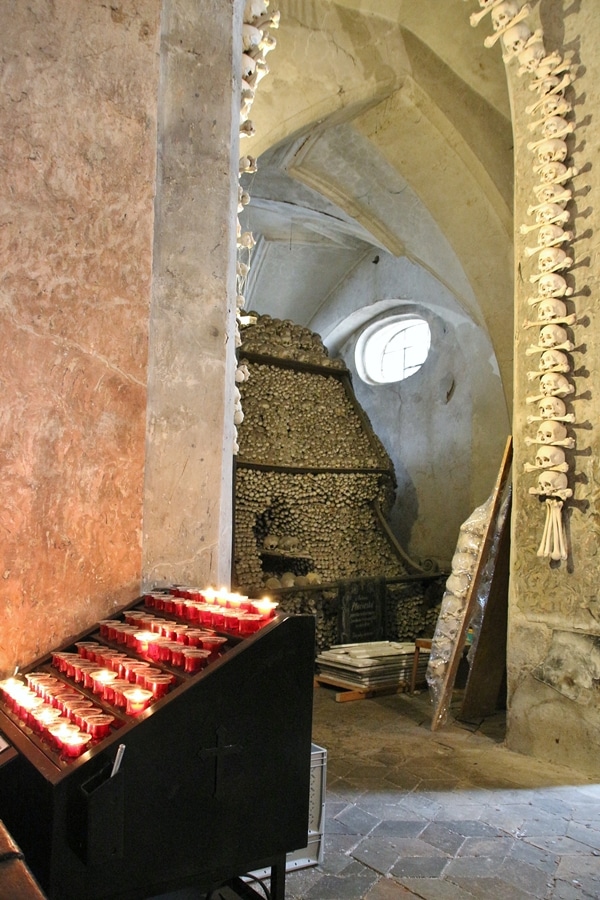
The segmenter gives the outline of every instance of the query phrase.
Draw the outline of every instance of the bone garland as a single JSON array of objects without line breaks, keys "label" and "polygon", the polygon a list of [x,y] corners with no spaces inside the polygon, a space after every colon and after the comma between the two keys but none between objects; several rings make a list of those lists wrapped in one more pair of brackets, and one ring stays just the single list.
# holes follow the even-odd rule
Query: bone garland
[{"label": "bone garland", "polygon": [[[269,71],[264,57],[275,48],[276,42],[268,29],[279,27],[279,12],[269,13],[269,0],[247,0],[244,9],[242,31],[241,85],[239,138],[254,137],[255,127],[249,118],[258,83]],[[241,346],[240,324],[248,324],[248,317],[243,315],[245,304],[244,288],[250,265],[241,261],[240,254],[251,251],[256,243],[251,231],[243,231],[238,217],[237,226],[237,238],[238,258],[236,268],[237,291],[234,341],[237,348]],[[235,386],[234,391],[234,440],[233,449],[234,455],[238,454],[237,428],[243,421],[244,417],[239,389]],[[249,154],[239,159],[239,175],[257,172],[256,159]],[[251,200],[249,193],[239,183],[238,188],[238,216]],[[236,385],[244,382],[249,376],[248,367],[239,364],[234,375]]]},{"label": "bone garland", "polygon": [[573,104],[564,92],[573,82],[570,58],[563,57],[559,51],[547,52],[542,30],[533,31],[525,21],[530,11],[529,3],[521,5],[515,0],[479,0],[481,12],[471,14],[470,21],[474,27],[490,11],[493,33],[483,41],[486,47],[492,47],[501,37],[505,64],[517,57],[519,77],[527,73],[532,77],[528,88],[539,97],[525,108],[526,113],[536,118],[527,127],[541,137],[528,143],[527,148],[534,156],[533,171],[539,175],[539,184],[534,189],[535,200],[526,212],[536,218],[533,223],[520,225],[521,235],[538,231],[537,246],[525,248],[525,259],[537,255],[537,273],[529,275],[530,283],[537,284],[537,296],[528,298],[527,304],[537,308],[537,321],[524,321],[523,328],[539,328],[538,342],[526,348],[525,355],[540,354],[538,370],[526,373],[529,380],[539,379],[540,395],[526,398],[526,403],[538,403],[538,415],[527,416],[527,424],[540,423],[535,438],[524,438],[525,446],[540,445],[534,463],[524,463],[525,472],[540,470],[537,487],[530,488],[529,493],[546,499],[546,516],[542,539],[536,555],[558,561],[567,559],[568,551],[562,516],[563,502],[573,495],[567,479],[569,469],[562,448],[573,449],[575,439],[568,436],[564,422],[575,422],[574,413],[568,413],[563,398],[572,396],[577,388],[565,375],[573,376],[571,363],[564,351],[571,352],[577,347],[563,326],[577,324],[577,312],[568,312],[563,298],[573,296],[574,290],[562,275],[573,266],[574,258],[565,244],[573,239],[573,232],[566,227],[572,216],[567,207],[573,199],[573,190],[567,182],[578,173],[577,168],[564,164],[568,154],[566,139],[575,131],[574,123],[567,118],[573,113]]}]

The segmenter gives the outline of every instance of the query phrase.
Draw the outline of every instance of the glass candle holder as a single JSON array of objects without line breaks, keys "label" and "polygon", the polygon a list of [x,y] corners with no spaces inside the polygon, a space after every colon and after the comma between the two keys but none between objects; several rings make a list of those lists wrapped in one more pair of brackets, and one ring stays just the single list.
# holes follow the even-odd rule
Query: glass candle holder
[{"label": "glass candle holder", "polygon": [[125,711],[127,715],[136,716],[142,713],[150,704],[154,698],[152,691],[139,687],[133,687],[124,691],[124,695],[126,702],[126,707]]},{"label": "glass candle holder", "polygon": [[77,732],[62,739],[62,754],[68,758],[75,758],[80,756],[86,750],[89,743],[92,739],[91,735],[78,730]]},{"label": "glass candle holder", "polygon": [[175,676],[168,673],[161,673],[157,674],[150,674],[145,677],[143,686],[148,690],[152,691],[154,698],[159,699],[167,694],[171,686],[175,680]]},{"label": "glass candle holder", "polygon": [[239,628],[240,634],[246,636],[254,633],[259,630],[264,621],[263,616],[259,613],[245,613],[240,616],[239,623]]},{"label": "glass candle holder", "polygon": [[110,669],[105,668],[90,673],[93,684],[93,692],[104,698],[107,686],[110,686],[111,682],[117,679],[118,674]]},{"label": "glass candle holder", "polygon": [[202,640],[202,645],[203,649],[208,650],[213,654],[219,653],[220,651],[227,642],[227,638],[217,635],[206,635]]},{"label": "glass candle holder", "polygon": [[80,642],[76,642],[77,652],[83,659],[95,660],[95,651],[102,646],[97,641],[82,641]]},{"label": "glass candle holder", "polygon": [[110,733],[111,724],[114,720],[114,716],[101,712],[95,713],[91,712],[83,717],[83,729],[94,739],[101,739],[107,737]]},{"label": "glass candle holder", "polygon": [[198,648],[188,647],[183,650],[184,671],[190,674],[194,674],[207,666],[211,655],[209,650]]},{"label": "glass candle holder", "polygon": [[79,727],[65,718],[63,719],[57,719],[55,723],[47,728],[53,747],[60,752],[63,750],[65,740],[69,737],[79,732]]},{"label": "glass candle holder", "polygon": [[280,605],[276,602],[272,601],[268,598],[264,598],[260,600],[253,600],[251,605],[254,612],[260,614],[265,619],[269,619],[273,617],[275,613],[275,609]]}]

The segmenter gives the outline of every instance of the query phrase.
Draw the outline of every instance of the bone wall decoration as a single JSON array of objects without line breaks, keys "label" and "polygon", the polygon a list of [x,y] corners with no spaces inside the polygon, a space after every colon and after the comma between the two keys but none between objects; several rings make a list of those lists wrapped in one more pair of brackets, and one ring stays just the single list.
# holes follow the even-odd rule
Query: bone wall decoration
[{"label": "bone wall decoration", "polygon": [[[279,28],[280,12],[269,12],[270,0],[247,0],[244,7],[242,33],[242,58],[241,63],[242,83],[240,103],[240,140],[255,135],[255,128],[249,117],[258,84],[269,71],[266,55],[276,47],[276,40],[270,30]],[[244,290],[249,270],[250,254],[256,242],[251,232],[242,230],[239,215],[252,198],[240,183],[238,190],[237,252],[236,279],[236,315],[235,336],[236,348],[241,346],[240,325],[246,318],[243,311],[245,306]],[[250,375],[246,365],[238,365],[235,375],[234,406],[234,456],[239,453],[237,428],[244,419],[240,391],[237,385],[243,384]],[[239,159],[239,175],[257,172],[256,159],[248,154]]]},{"label": "bone wall decoration", "polygon": [[538,411],[525,419],[533,433],[523,438],[525,446],[536,452],[533,460],[524,464],[524,471],[533,475],[537,482],[529,488],[529,494],[545,504],[545,521],[537,555],[558,564],[569,557],[564,521],[564,504],[572,496],[573,457],[564,453],[575,449],[576,442],[568,427],[576,423],[576,415],[569,407],[577,396],[577,386],[571,354],[581,348],[573,331],[580,319],[572,297],[574,290],[569,277],[574,258],[569,245],[574,236],[571,226],[573,192],[570,182],[580,171],[568,161],[570,141],[575,130],[572,97],[565,95],[573,83],[572,62],[557,51],[547,53],[542,29],[533,30],[526,21],[532,11],[529,5],[510,0],[478,0],[480,10],[471,14],[470,23],[475,28],[489,13],[493,34],[483,40],[487,48],[501,42],[504,63],[510,66],[516,59],[518,77],[529,76],[528,89],[538,97],[523,110],[533,119],[527,126],[533,137],[527,145],[539,183],[533,185],[533,200],[527,211],[530,221],[520,226],[520,234],[533,236],[537,243],[524,249],[524,259],[534,262],[528,279],[538,292],[527,299],[532,314],[521,324],[524,329],[537,329],[537,340],[525,349],[526,356],[538,356],[538,371],[527,371],[527,378],[537,386],[524,401]]}]

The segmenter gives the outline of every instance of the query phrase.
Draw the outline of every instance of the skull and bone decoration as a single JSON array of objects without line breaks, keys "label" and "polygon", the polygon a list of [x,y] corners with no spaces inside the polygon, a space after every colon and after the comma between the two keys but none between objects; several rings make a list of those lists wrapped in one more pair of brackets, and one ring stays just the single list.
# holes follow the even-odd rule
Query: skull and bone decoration
[{"label": "skull and bone decoration", "polygon": [[[258,84],[269,71],[265,56],[276,47],[276,41],[269,30],[279,28],[280,13],[268,11],[270,0],[245,0],[243,16],[242,35],[241,80],[239,129],[239,139],[254,137],[255,126],[249,118]],[[236,347],[241,346],[240,325],[248,325],[253,317],[243,315],[245,304],[244,289],[249,269],[248,263],[242,261],[241,256],[252,251],[256,242],[251,231],[244,230],[239,217],[251,199],[249,193],[238,183],[237,253],[236,280],[237,286],[235,331],[234,338]],[[244,417],[239,389],[236,385],[248,379],[249,373],[247,366],[241,365],[236,369],[233,393],[234,408],[233,417],[233,454],[237,455],[239,449],[237,427],[242,424]],[[239,176],[257,172],[256,160],[253,156],[245,155],[239,159]],[[561,108],[556,108],[556,115],[561,115]]]},{"label": "skull and bone decoration", "polygon": [[537,271],[529,276],[529,283],[536,285],[537,295],[527,298],[528,307],[534,307],[537,319],[523,321],[523,328],[538,328],[538,340],[525,349],[526,356],[539,355],[538,370],[526,372],[530,381],[539,381],[539,393],[525,398],[527,404],[537,404],[537,415],[526,416],[527,425],[536,424],[536,438],[524,437],[525,446],[538,446],[534,462],[524,463],[524,473],[538,472],[537,486],[529,488],[529,493],[539,497],[546,504],[546,520],[537,555],[557,561],[569,558],[563,519],[563,504],[574,494],[568,483],[569,463],[565,458],[565,451],[574,449],[575,439],[568,435],[566,425],[575,423],[575,415],[567,410],[566,402],[576,393],[570,352],[580,349],[567,329],[582,319],[565,301],[575,293],[565,276],[574,265],[573,255],[567,246],[574,238],[570,226],[573,191],[569,183],[581,171],[566,160],[569,154],[567,142],[576,128],[571,118],[574,104],[564,93],[573,83],[572,64],[557,50],[547,53],[542,30],[530,28],[527,22],[532,7],[517,0],[478,0],[480,10],[471,14],[469,23],[475,28],[488,14],[493,33],[484,40],[484,46],[491,48],[500,40],[505,64],[518,59],[517,75],[530,75],[529,90],[537,93],[537,98],[523,110],[532,120],[527,128],[535,137],[526,144],[533,157],[533,172],[539,176],[539,183],[533,187],[534,201],[526,210],[532,222],[520,225],[520,234],[537,234],[537,245],[524,248],[525,259],[536,257]]}]

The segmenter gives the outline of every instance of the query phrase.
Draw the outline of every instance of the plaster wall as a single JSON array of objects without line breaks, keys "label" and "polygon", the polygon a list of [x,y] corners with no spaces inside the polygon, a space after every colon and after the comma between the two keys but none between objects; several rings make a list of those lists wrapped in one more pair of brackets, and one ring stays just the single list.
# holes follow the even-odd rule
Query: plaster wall
[{"label": "plaster wall", "polygon": [[151,280],[154,187],[155,183],[157,63],[159,0],[141,0],[134,5],[112,6],[93,0],[83,3],[14,3],[1,0],[2,99],[0,109],[1,282],[0,303],[2,413],[0,417],[0,593],[0,674],[14,669],[136,595],[140,577],[149,291]]},{"label": "plaster wall", "polygon": [[[460,526],[474,508],[484,502],[493,487],[509,427],[501,380],[491,344],[483,329],[466,315],[451,292],[432,275],[407,259],[382,253],[366,257],[330,297],[326,308],[322,309],[316,321],[342,323],[325,338],[326,344],[341,355],[352,374],[355,393],[394,464],[399,489],[390,522],[401,543],[413,557],[434,557],[445,567],[453,555]],[[368,385],[358,377],[355,359],[357,338],[368,323],[397,312],[423,316],[429,323],[433,337],[429,357],[419,372],[404,381],[386,385]]]},{"label": "plaster wall", "polygon": [[[533,367],[525,351],[536,331],[518,327],[515,347],[514,488],[508,666],[509,672],[509,747],[554,762],[575,765],[595,776],[600,776],[600,711],[596,657],[600,628],[600,605],[598,600],[599,492],[598,456],[600,448],[598,425],[600,414],[600,334],[593,309],[600,279],[598,264],[600,209],[597,202],[600,119],[596,113],[600,66],[597,48],[600,37],[600,21],[592,5],[540,4],[539,15],[547,49],[573,52],[575,81],[567,95],[573,103],[574,134],[567,141],[571,160],[582,172],[572,182],[575,197],[568,207],[575,239],[568,245],[576,261],[566,278],[576,291],[567,305],[584,319],[573,327],[572,336],[578,348],[572,353],[575,396],[567,406],[576,414],[576,424],[569,430],[576,440],[576,450],[567,453],[574,498],[565,502],[565,520],[570,551],[568,560],[554,562],[536,555],[544,524],[545,506],[528,493],[536,478],[522,469],[533,454],[524,441],[533,431],[525,419],[532,409],[525,399],[534,392],[525,372]],[[535,270],[535,258],[526,264],[523,249],[536,241],[519,234],[519,225],[530,221],[527,210],[537,178],[532,171],[531,134],[526,127],[531,120],[522,112],[531,99],[526,82],[515,77],[514,67],[509,67],[516,149],[515,236],[517,279],[517,323],[533,316],[525,298],[532,293],[528,275]]]}]

